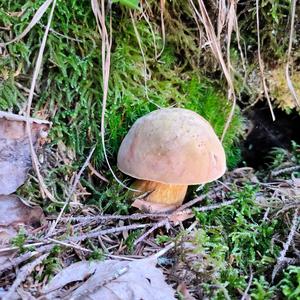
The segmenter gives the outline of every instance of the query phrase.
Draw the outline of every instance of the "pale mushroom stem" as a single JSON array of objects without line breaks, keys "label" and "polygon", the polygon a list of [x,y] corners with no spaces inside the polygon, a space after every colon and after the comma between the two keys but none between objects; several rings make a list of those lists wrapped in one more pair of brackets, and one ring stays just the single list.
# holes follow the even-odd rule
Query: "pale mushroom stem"
[{"label": "pale mushroom stem", "polygon": [[140,191],[135,195],[142,195],[140,194],[150,193],[143,199],[148,202],[155,203],[170,205],[180,206],[184,200],[187,190],[188,186],[186,185],[165,184],[158,182],[143,180],[136,180],[133,185],[133,188]]}]

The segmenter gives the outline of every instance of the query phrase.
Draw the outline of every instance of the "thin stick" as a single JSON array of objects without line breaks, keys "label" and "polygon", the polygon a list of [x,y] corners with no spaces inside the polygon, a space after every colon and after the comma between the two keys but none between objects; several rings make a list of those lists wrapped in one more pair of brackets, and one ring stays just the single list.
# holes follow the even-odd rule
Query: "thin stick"
[{"label": "thin stick", "polygon": [[286,173],[292,172],[298,170],[300,170],[300,165],[296,165],[298,166],[287,167],[289,168],[284,168],[277,170],[272,171],[271,174],[273,176],[277,176],[281,174]]},{"label": "thin stick", "polygon": [[157,223],[147,231],[143,234],[136,240],[135,239],[134,246],[135,246],[142,241],[154,231],[159,228],[162,227],[166,226],[169,222],[168,218],[165,219]]},{"label": "thin stick", "polygon": [[135,213],[137,214],[127,215],[106,215],[88,216],[68,217],[63,217],[62,216],[61,221],[70,221],[81,222],[100,221],[121,220],[138,220],[146,218],[160,218],[169,216],[169,214],[165,213],[144,213],[146,214],[139,213]]},{"label": "thin stick", "polygon": [[93,238],[109,234],[114,233],[125,231],[137,229],[144,228],[152,225],[152,223],[148,223],[146,224],[135,224],[131,225],[123,226],[107,229],[102,230],[94,232],[92,232],[82,235],[76,237],[72,237],[67,239],[64,241],[62,242],[77,242],[85,240],[89,238]]},{"label": "thin stick", "polygon": [[213,197],[216,193],[224,189],[224,187],[223,186],[219,186],[215,188],[213,188],[215,189],[205,194],[195,198],[194,199],[179,207],[176,211],[181,211],[185,210],[185,209],[190,207],[199,202],[200,202],[209,197]]},{"label": "thin stick", "polygon": [[[16,246],[12,246],[14,247],[10,247],[0,248],[0,254],[3,253],[11,251],[20,249],[20,247]],[[27,249],[25,248],[30,248],[40,246],[44,244],[45,243],[39,242],[35,243],[26,244],[22,245],[22,248]]]},{"label": "thin stick", "polygon": [[283,265],[286,261],[286,254],[291,244],[299,224],[299,217],[298,219],[299,208],[296,208],[294,214],[292,222],[292,224],[287,240],[284,244],[283,248],[281,251],[279,256],[277,260],[277,263],[274,268],[272,274],[272,282],[273,282],[278,272],[283,266]]},{"label": "thin stick", "polygon": [[42,253],[46,252],[50,252],[51,250],[54,246],[52,245],[46,245],[38,248],[33,252],[28,252],[17,257],[8,262],[4,263],[1,265],[0,266],[0,275],[2,275],[1,272],[3,272],[9,269],[15,268],[16,267],[22,263]]},{"label": "thin stick", "polygon": [[75,244],[71,244],[61,241],[51,238],[48,238],[49,241],[54,243],[60,245],[67,247],[76,249],[82,251],[90,253],[94,252],[93,251],[89,249],[84,248]]},{"label": "thin stick", "polygon": [[241,300],[245,300],[250,298],[249,297],[248,293],[250,288],[252,284],[253,278],[253,274],[251,266],[250,269],[250,274],[248,284],[245,290],[241,299]]},{"label": "thin stick", "polygon": [[193,208],[197,211],[200,212],[212,210],[226,206],[228,206],[236,202],[237,200],[238,199],[234,199],[232,200],[226,201],[219,203],[207,206],[197,208]]},{"label": "thin stick", "polygon": [[28,118],[24,116],[19,115],[7,112],[1,111],[0,112],[0,118],[4,118],[8,120],[17,121],[26,122],[28,119],[28,121],[31,125],[33,123],[40,124],[51,125],[52,123],[46,120],[39,119],[33,118]]}]

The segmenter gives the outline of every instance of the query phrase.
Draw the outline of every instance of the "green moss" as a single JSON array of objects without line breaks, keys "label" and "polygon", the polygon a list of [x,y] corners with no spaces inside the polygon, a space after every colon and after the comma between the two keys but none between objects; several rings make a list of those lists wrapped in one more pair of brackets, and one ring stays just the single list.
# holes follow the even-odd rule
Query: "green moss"
[{"label": "green moss", "polygon": [[298,266],[289,266],[285,272],[284,273],[284,277],[280,282],[278,285],[280,287],[283,294],[286,298],[287,299],[292,300],[296,299],[295,300],[300,298],[300,267]]},{"label": "green moss", "polygon": [[[62,142],[74,156],[69,166],[65,166],[64,161],[57,162],[43,173],[47,184],[58,200],[63,200],[66,196],[65,178],[70,178],[73,172],[81,166],[91,148],[97,145],[91,162],[97,169],[102,171],[110,178],[104,159],[100,139],[100,124],[102,105],[101,43],[89,1],[72,0],[67,2],[58,0],[44,56],[42,72],[39,77],[36,91],[38,95],[34,100],[32,109],[33,115],[42,115],[52,121],[50,152],[55,153]],[[210,81],[197,69],[186,63],[183,58],[178,56],[179,47],[173,34],[167,34],[166,46],[160,58],[155,60],[155,44],[158,50],[162,47],[161,35],[157,26],[153,23],[155,42],[148,24],[142,20],[136,20],[136,26],[142,41],[146,62],[146,70],[134,29],[128,12],[113,8],[113,41],[108,99],[106,110],[106,145],[110,161],[114,167],[119,145],[132,124],[140,117],[160,107],[185,107],[200,113],[210,122],[220,138],[229,113],[231,106],[216,82]],[[0,85],[0,109],[18,112],[23,109],[26,102],[26,95],[19,85],[30,88],[31,76],[40,42],[45,28],[39,22],[22,41],[7,46],[9,55],[0,60],[2,81]],[[127,197],[119,194],[124,192],[113,182],[107,187],[101,182],[82,178],[82,182],[91,194],[89,198],[90,203],[95,203],[105,210],[126,212]],[[13,2],[1,3],[3,12],[24,11],[20,19],[2,12],[1,26],[11,26],[14,35],[21,33],[43,1],[28,2],[24,4]],[[224,142],[229,168],[233,167],[239,161],[239,151],[235,145],[242,131],[242,120],[237,109]],[[39,202],[39,194],[36,183],[31,180],[22,190],[22,194]],[[181,31],[181,44],[186,46],[189,32]],[[3,32],[0,37],[5,40],[10,38]],[[46,16],[40,22],[45,24]],[[145,71],[147,80],[145,85]]]},{"label": "green moss", "polygon": [[[265,221],[263,218],[264,212],[264,208],[255,203],[256,195],[260,192],[259,188],[247,183],[244,187],[236,187],[236,190],[231,193],[230,198],[236,199],[236,202],[232,205],[204,212],[196,212],[196,216],[200,224],[203,224],[206,233],[207,239],[203,245],[208,244],[212,248],[208,255],[219,255],[218,259],[223,263],[216,269],[218,276],[207,283],[211,292],[211,285],[223,286],[227,291],[231,298],[235,299],[239,297],[237,293],[238,290],[244,291],[247,287],[250,271],[254,274],[254,282],[253,295],[254,299],[265,299],[261,298],[262,290],[261,286],[271,285],[267,282],[261,280],[260,275],[269,272],[270,264],[274,264],[281,248],[273,244],[273,235],[280,230],[282,223],[278,220]],[[211,299],[223,299],[224,292],[221,288]],[[223,249],[221,252],[219,248]]]}]

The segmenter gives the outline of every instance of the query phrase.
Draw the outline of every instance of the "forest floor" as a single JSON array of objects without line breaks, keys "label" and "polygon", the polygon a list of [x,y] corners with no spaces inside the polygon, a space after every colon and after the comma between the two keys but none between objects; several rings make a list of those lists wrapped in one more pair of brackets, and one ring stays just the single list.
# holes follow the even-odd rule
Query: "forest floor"
[{"label": "forest floor", "polygon": [[[300,159],[299,112],[296,100],[290,96],[282,78],[284,56],[289,50],[289,40],[286,35],[291,18],[294,1],[268,2],[259,7],[262,45],[266,47],[259,60],[265,59],[265,72],[258,62],[260,47],[257,42],[257,30],[255,1],[243,2],[233,7],[230,1],[213,1],[205,7],[202,1],[168,2],[123,0],[111,7],[102,1],[48,1],[37,0],[0,3],[0,290],[0,299],[155,299],[158,290],[162,299],[300,299],[300,238],[299,225]],[[142,212],[131,206],[134,197],[123,185],[130,186],[134,180],[118,171],[116,159],[120,143],[134,122],[140,117],[160,107],[181,107],[195,111],[208,120],[223,143],[227,160],[227,171],[223,177],[211,183],[190,187],[183,205],[172,212]],[[293,76],[297,93],[297,52],[293,56],[296,65]],[[236,20],[240,25],[241,40],[237,28],[229,24]],[[264,79],[269,89],[270,103],[265,88]],[[295,28],[300,24],[296,15]],[[272,121],[272,109],[277,120]],[[276,27],[276,37],[271,36]],[[283,85],[281,90],[274,88]]]}]

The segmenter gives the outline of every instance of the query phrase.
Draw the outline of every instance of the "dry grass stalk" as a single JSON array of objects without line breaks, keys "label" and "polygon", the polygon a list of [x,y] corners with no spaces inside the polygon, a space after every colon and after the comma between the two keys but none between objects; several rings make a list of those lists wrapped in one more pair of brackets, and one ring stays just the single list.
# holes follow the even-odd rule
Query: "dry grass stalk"
[{"label": "dry grass stalk", "polygon": [[142,16],[146,22],[149,27],[153,40],[154,51],[155,55],[154,53],[154,58],[155,60],[158,56],[156,40],[156,37],[154,32],[153,27],[149,19],[149,17],[146,11],[144,11],[142,5],[141,7],[142,11],[141,12]]},{"label": "dry grass stalk", "polygon": [[[224,60],[221,48],[220,41],[217,36],[214,30],[213,25],[207,11],[204,3],[202,0],[198,0],[199,11],[196,7],[193,1],[194,0],[190,0],[191,6],[197,16],[204,27],[209,45],[213,54],[216,58],[221,66],[223,72],[228,84],[229,89],[228,90],[228,98],[232,100],[232,107],[222,133],[221,141],[223,141],[227,131],[229,127],[233,117],[236,105],[236,97],[232,77],[230,71]],[[219,32],[223,28],[222,21],[223,17],[221,15],[219,18]],[[230,35],[233,28],[229,26],[228,28]],[[232,19],[232,14],[230,20],[230,24],[233,24]],[[224,14],[224,9],[222,9],[221,14]],[[221,6],[223,7],[223,3]]]},{"label": "dry grass stalk", "polygon": [[39,8],[33,17],[29,24],[20,35],[9,41],[4,43],[0,43],[0,47],[3,47],[10,44],[18,41],[25,37],[36,24],[38,23],[45,13],[50,5],[54,0],[46,0]]},{"label": "dry grass stalk", "polygon": [[263,61],[261,57],[261,52],[260,35],[260,31],[259,12],[259,0],[256,0],[256,11],[257,35],[258,53],[258,58],[261,76],[262,81],[265,95],[267,99],[267,101],[270,111],[273,121],[275,121],[275,116],[273,110],[273,109],[269,95],[268,90],[267,84],[266,83],[266,79],[264,73],[264,66]]},{"label": "dry grass stalk", "polygon": [[116,181],[123,187],[127,189],[133,191],[137,191],[128,187],[122,182],[118,179],[113,170],[109,161],[106,149],[105,142],[105,117],[107,100],[108,92],[108,87],[110,71],[111,52],[112,40],[112,22],[111,11],[109,18],[109,31],[107,30],[105,16],[105,1],[101,0],[101,6],[99,5],[98,0],[91,0],[91,4],[92,8],[96,21],[98,30],[102,40],[101,47],[102,70],[103,92],[102,101],[101,124],[101,141],[104,157],[107,164],[111,173]]},{"label": "dry grass stalk", "polygon": [[160,0],[160,2],[161,24],[162,38],[163,44],[162,48],[160,52],[157,56],[156,59],[158,59],[162,54],[165,48],[166,39],[165,28],[164,18],[165,4],[165,0]]},{"label": "dry grass stalk", "polygon": [[[148,91],[148,86],[147,84],[149,75],[147,74],[151,72],[149,72],[147,64],[145,55],[142,44],[142,41],[135,23],[135,18],[132,12],[133,11],[130,11],[130,15],[136,38],[137,38],[138,43],[141,53],[143,60],[144,68],[143,72],[144,78],[145,96],[150,103],[154,104],[157,108],[162,108],[154,102],[149,98]],[[155,36],[153,30],[150,31],[153,32],[154,40],[154,44],[156,43],[155,40]],[[146,20],[147,18],[143,11],[142,15],[143,15]],[[150,24],[149,27],[150,25],[150,29],[152,28]],[[148,23],[149,25],[150,23],[150,22]],[[155,48],[156,50],[156,45]]]},{"label": "dry grass stalk", "polygon": [[148,81],[147,74],[147,64],[144,51],[142,46],[142,42],[137,28],[136,26],[134,17],[132,12],[130,9],[130,15],[132,23],[134,30],[138,43],[141,53],[143,59],[144,69],[143,71],[144,77],[145,95],[148,100],[149,100],[148,94],[148,90],[147,81]]},{"label": "dry grass stalk", "polygon": [[[45,48],[48,35],[51,22],[53,17],[54,9],[56,4],[56,0],[52,0],[46,8],[40,9],[41,17],[47,8],[50,4],[52,2],[52,7],[49,15],[47,24],[42,41],[39,51],[34,71],[31,84],[30,91],[28,96],[27,105],[26,118],[27,116],[26,124],[26,128],[30,144],[33,167],[37,175],[42,196],[47,197],[53,202],[57,202],[55,198],[48,189],[40,172],[38,159],[34,149],[31,132],[31,126],[30,119],[32,102],[37,79],[42,63],[43,54]],[[42,6],[46,5],[44,3]],[[37,22],[39,20],[34,20]]]},{"label": "dry grass stalk", "polygon": [[221,35],[223,30],[225,26],[226,20],[227,19],[226,12],[227,11],[226,0],[219,0],[218,11],[217,31],[217,38],[220,43],[221,39]]},{"label": "dry grass stalk", "polygon": [[300,102],[296,91],[293,85],[292,81],[290,77],[290,71],[289,73],[290,67],[291,55],[292,47],[294,32],[295,8],[296,10],[296,0],[292,0],[291,3],[291,26],[290,30],[289,43],[287,57],[287,62],[285,72],[287,84],[290,91],[292,95],[296,105],[300,108]]}]

